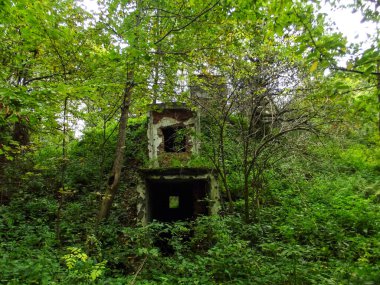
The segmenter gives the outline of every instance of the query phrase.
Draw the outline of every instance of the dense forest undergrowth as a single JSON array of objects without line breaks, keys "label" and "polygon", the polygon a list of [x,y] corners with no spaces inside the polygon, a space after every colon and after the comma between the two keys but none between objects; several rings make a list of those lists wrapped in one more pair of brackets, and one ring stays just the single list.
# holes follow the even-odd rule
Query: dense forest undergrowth
[{"label": "dense forest undergrowth", "polygon": [[[80,0],[0,0],[0,284],[209,284],[380,285],[380,147],[379,143],[380,65],[379,1],[299,0],[268,1],[264,0],[99,0],[93,10],[84,8]],[[172,170],[198,168],[207,169],[220,184],[220,214],[169,223],[154,221],[142,227],[137,217],[139,170],[157,167],[159,158],[149,157],[147,131],[149,118],[144,114],[165,105],[180,106],[193,121],[178,121],[171,117],[170,133],[178,134],[179,144],[173,139],[168,151],[175,154],[164,163]],[[350,43],[321,9],[326,5],[328,9],[346,11],[350,20],[351,13],[362,17],[362,24],[377,26],[362,42]],[[180,148],[192,149],[181,157]]]},{"label": "dense forest undergrowth", "polygon": [[[135,226],[130,181],[124,180],[108,222],[95,226],[100,194],[93,190],[98,188],[96,178],[100,166],[93,161],[97,156],[94,140],[96,133],[87,133],[82,140],[70,149],[69,179],[67,192],[58,197],[54,190],[60,163],[53,159],[57,150],[43,147],[38,153],[25,153],[5,166],[9,199],[1,205],[1,283],[8,284],[378,284],[380,280],[380,234],[379,149],[376,142],[341,142],[319,138],[316,143],[310,144],[300,155],[290,155],[265,175],[265,190],[262,194],[260,208],[252,207],[252,222],[246,223],[243,218],[243,201],[237,198],[234,203],[235,213],[222,212],[220,216],[201,217],[194,221],[185,221],[168,224],[154,222],[145,227]],[[137,152],[133,142],[145,135],[140,124],[131,131],[130,144],[126,151],[129,157],[141,162],[144,158],[143,153]],[[110,162],[105,162],[105,168],[109,167]]]}]

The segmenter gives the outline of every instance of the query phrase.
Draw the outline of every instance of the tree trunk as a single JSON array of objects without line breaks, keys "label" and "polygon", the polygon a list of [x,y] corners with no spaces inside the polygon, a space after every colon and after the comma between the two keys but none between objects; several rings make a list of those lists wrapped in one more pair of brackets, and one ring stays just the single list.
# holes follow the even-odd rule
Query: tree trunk
[{"label": "tree trunk", "polygon": [[378,126],[379,138],[380,136],[380,58],[377,62],[377,88],[376,88],[378,100],[378,118]]},{"label": "tree trunk", "polygon": [[222,178],[224,187],[226,191],[228,200],[228,207],[229,213],[232,213],[233,211],[233,205],[231,192],[227,182],[227,174],[225,157],[224,142],[224,122],[222,126],[220,129],[219,133],[220,139],[219,137],[220,143],[220,148],[219,148],[221,160],[223,177]]},{"label": "tree trunk", "polygon": [[65,97],[64,101],[63,110],[63,126],[62,133],[63,131],[62,148],[62,153],[61,174],[60,189],[58,189],[57,196],[58,206],[56,214],[56,224],[55,226],[56,236],[59,246],[62,247],[61,226],[62,213],[64,200],[64,194],[66,190],[65,187],[65,179],[68,159],[67,161],[67,140],[66,142],[68,127],[68,122],[67,118],[68,112],[68,104],[69,98]]},{"label": "tree trunk", "polygon": [[250,219],[249,210],[249,185],[248,183],[249,175],[245,174],[244,181],[244,206],[245,222],[248,223]]},{"label": "tree trunk", "polygon": [[121,113],[119,123],[118,139],[115,154],[115,158],[105,194],[102,199],[101,207],[98,216],[98,222],[100,222],[107,219],[110,213],[111,207],[120,182],[122,169],[124,160],[125,147],[126,135],[126,129],[127,125],[133,85],[132,81],[133,77],[133,71],[128,73],[128,74],[123,96],[123,102],[121,108]]}]

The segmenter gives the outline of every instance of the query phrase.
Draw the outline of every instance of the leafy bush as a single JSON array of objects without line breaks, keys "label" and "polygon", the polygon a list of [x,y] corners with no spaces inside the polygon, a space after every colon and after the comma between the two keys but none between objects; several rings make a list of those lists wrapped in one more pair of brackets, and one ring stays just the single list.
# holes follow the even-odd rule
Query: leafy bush
[{"label": "leafy bush", "polygon": [[98,262],[91,258],[79,248],[73,247],[67,247],[69,253],[62,257],[68,269],[68,275],[64,281],[78,284],[79,283],[92,283],[104,274],[105,268],[107,261],[105,260]]}]

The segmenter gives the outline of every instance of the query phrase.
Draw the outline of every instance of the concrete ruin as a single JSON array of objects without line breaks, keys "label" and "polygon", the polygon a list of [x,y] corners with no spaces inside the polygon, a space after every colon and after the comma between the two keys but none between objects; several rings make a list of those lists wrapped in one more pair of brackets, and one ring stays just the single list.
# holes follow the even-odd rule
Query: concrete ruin
[{"label": "concrete ruin", "polygon": [[198,154],[199,148],[199,143],[197,138],[200,132],[200,126],[199,113],[191,110],[183,104],[153,104],[148,114],[148,129],[147,133],[148,139],[148,144],[149,158],[153,167],[169,167],[171,162],[174,160],[188,160],[192,154]]},{"label": "concrete ruin", "polygon": [[188,167],[183,166],[190,160],[192,156],[198,154],[200,146],[199,141],[200,125],[199,112],[192,110],[183,104],[152,104],[148,116],[148,128],[147,135],[150,166],[140,170],[140,180],[137,187],[138,196],[137,215],[139,221],[143,226],[154,220],[165,222],[180,220],[192,220],[199,216],[217,214],[219,207],[219,191],[217,178],[212,169]]}]

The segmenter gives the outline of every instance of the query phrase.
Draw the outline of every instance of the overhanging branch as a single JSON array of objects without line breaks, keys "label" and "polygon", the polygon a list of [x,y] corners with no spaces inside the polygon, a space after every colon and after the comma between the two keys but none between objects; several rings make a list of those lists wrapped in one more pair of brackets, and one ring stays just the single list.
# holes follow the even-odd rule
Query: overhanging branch
[{"label": "overhanging branch", "polygon": [[172,28],[168,31],[159,39],[154,43],[156,45],[160,43],[162,41],[173,32],[178,32],[186,28],[193,23],[198,19],[210,11],[219,4],[220,0],[218,0],[211,6],[203,10],[197,15],[193,18],[187,23],[180,27],[176,28]]},{"label": "overhanging branch", "polygon": [[362,74],[374,75],[379,76],[380,74],[379,72],[374,72],[366,73],[368,72],[353,69],[349,69],[341,67],[332,67],[331,69],[340,71],[354,73],[360,74],[364,75]]}]

